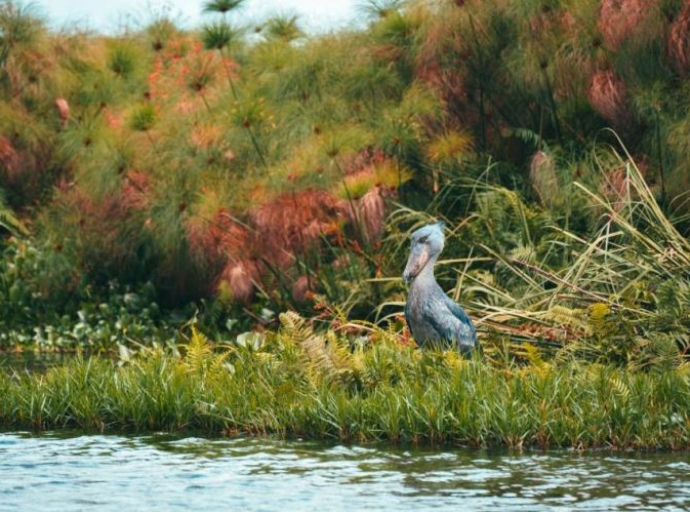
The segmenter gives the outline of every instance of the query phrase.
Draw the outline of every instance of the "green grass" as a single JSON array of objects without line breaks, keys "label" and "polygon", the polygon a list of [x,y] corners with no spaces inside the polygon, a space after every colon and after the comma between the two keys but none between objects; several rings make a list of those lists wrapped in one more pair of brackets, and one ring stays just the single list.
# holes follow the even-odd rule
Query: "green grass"
[{"label": "green grass", "polygon": [[269,435],[355,442],[385,441],[399,443],[524,447],[554,447],[631,449],[687,449],[690,444],[690,365],[660,372],[637,372],[618,367],[579,363],[537,364],[522,367],[493,365],[486,360],[465,361],[453,353],[423,352],[402,346],[382,332],[370,346],[349,350],[341,337],[332,332],[324,337],[317,336],[295,315],[286,315],[281,333],[257,338],[247,346],[233,345],[217,353],[199,333],[194,335],[184,357],[157,352],[120,364],[108,359],[81,359],[43,374],[0,374],[0,427],[14,429],[44,429],[73,428],[143,432],[164,430],[174,432],[195,431],[227,435]]},{"label": "green grass", "polygon": [[[690,215],[687,202],[690,117],[683,31],[690,19],[690,3],[663,0],[621,25],[615,1],[373,2],[367,28],[312,37],[301,34],[298,20],[279,16],[267,21],[259,35],[224,15],[242,2],[231,0],[208,1],[209,22],[199,31],[184,31],[163,15],[142,30],[112,36],[52,33],[27,4],[0,0],[0,69],[0,350],[83,350],[126,356],[145,346],[132,360],[81,360],[43,375],[0,376],[0,427],[160,430],[312,437],[345,440],[523,446],[687,448],[690,335]],[[474,361],[400,346],[406,335],[399,319],[407,293],[400,279],[411,230],[441,218],[450,226],[437,273],[440,285],[467,310],[477,325],[485,359]],[[245,333],[228,347],[212,346],[197,335],[183,357],[174,352],[182,326],[196,322],[217,339],[252,329],[278,329],[276,313],[290,309],[320,320],[324,335],[293,315],[282,315],[282,331],[267,334]]]}]

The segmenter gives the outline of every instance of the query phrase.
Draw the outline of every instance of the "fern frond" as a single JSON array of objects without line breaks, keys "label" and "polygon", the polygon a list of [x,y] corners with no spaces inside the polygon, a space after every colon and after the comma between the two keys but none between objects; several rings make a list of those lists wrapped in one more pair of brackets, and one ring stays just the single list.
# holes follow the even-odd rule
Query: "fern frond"
[{"label": "fern frond", "polygon": [[281,326],[280,337],[281,341],[286,345],[293,346],[299,346],[307,340],[313,335],[313,331],[307,324],[305,320],[300,315],[293,311],[289,311],[280,313],[279,318]]},{"label": "fern frond", "polygon": [[288,343],[292,342],[298,346],[310,380],[315,384],[324,382],[331,385],[337,385],[350,386],[356,383],[362,370],[359,359],[354,357],[347,343],[331,331],[325,337],[317,334],[308,326],[303,318],[293,311],[280,314],[281,326],[281,335]]},{"label": "fern frond", "polygon": [[541,370],[545,370],[548,368],[548,364],[543,359],[541,351],[535,346],[528,343],[520,344],[519,355],[525,359],[530,365]]},{"label": "fern frond", "polygon": [[514,128],[510,130],[511,134],[523,142],[530,145],[535,149],[539,149],[548,150],[548,145],[540,134],[529,129],[523,128]]},{"label": "fern frond", "polygon": [[630,395],[630,390],[628,386],[618,377],[613,377],[610,382],[612,388],[618,395],[627,400]]},{"label": "fern frond", "polygon": [[209,372],[212,374],[219,372],[223,370],[226,364],[227,359],[230,353],[228,350],[224,352],[219,354],[214,355],[211,359],[209,367]]},{"label": "fern frond", "polygon": [[583,318],[583,310],[570,308],[565,306],[557,305],[550,309],[539,314],[540,319],[559,325],[564,325],[578,330],[585,333],[589,333],[590,331],[589,325]]},{"label": "fern frond", "polygon": [[511,258],[521,262],[526,263],[532,264],[536,262],[537,255],[534,247],[530,245],[520,245],[512,250],[510,253]]},{"label": "fern frond", "polygon": [[195,327],[192,327],[192,333],[183,362],[185,370],[190,373],[201,373],[206,369],[213,357],[213,350],[210,342],[203,333],[199,332]]},{"label": "fern frond", "polygon": [[594,335],[599,338],[604,336],[608,330],[608,316],[610,313],[610,307],[604,303],[594,303],[589,308],[589,324]]}]

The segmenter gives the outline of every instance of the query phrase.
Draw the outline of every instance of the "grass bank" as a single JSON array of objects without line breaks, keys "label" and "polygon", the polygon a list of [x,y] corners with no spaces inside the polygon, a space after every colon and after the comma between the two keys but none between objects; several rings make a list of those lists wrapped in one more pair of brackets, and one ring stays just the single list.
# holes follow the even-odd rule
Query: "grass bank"
[{"label": "grass bank", "polygon": [[0,374],[0,427],[12,429],[41,429],[74,428],[137,431],[201,431],[211,434],[238,435],[271,435],[357,442],[379,441],[486,446],[639,449],[687,449],[690,445],[690,365],[654,372],[642,372],[619,367],[563,361],[545,362],[539,360],[525,366],[498,365],[490,359],[467,361],[452,353],[423,352],[401,345],[381,331],[369,345],[352,349],[337,335],[316,336],[297,316],[288,316],[280,333],[252,339],[218,350],[197,333],[182,356],[157,351],[121,364],[98,358],[78,360],[43,374]]}]

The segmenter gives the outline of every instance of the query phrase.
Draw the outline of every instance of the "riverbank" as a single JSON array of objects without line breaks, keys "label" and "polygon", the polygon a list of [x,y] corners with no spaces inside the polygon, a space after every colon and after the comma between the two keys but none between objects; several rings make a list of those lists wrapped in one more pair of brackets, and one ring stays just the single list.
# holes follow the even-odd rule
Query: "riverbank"
[{"label": "riverbank", "polygon": [[257,435],[367,443],[377,441],[431,445],[538,447],[683,450],[690,447],[690,368],[684,365],[671,369],[645,372],[618,367],[574,362],[537,362],[522,367],[513,365],[502,367],[484,360],[465,361],[453,353],[421,352],[382,337],[363,348],[348,351],[337,336],[317,337],[305,332],[284,330],[251,343],[216,350],[197,334],[183,357],[155,350],[120,364],[100,358],[80,359],[48,370],[45,374],[21,374],[5,370],[0,373],[0,427],[6,429],[50,429],[73,428],[102,431],[155,432],[201,432],[211,435]]}]

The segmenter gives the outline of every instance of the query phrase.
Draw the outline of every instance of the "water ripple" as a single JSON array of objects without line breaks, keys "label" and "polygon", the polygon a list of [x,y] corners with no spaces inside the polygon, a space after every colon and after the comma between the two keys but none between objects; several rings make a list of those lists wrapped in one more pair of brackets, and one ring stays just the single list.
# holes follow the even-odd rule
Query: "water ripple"
[{"label": "water ripple", "polygon": [[264,511],[318,509],[322,511],[349,509],[423,510],[441,507],[461,507],[473,510],[495,510],[498,506],[508,510],[681,510],[690,507],[690,487],[685,483],[690,466],[684,454],[607,455],[603,454],[578,455],[568,452],[514,454],[471,450],[407,450],[365,446],[337,446],[306,442],[287,442],[263,439],[211,440],[197,437],[177,438],[165,434],[135,437],[127,436],[42,434],[0,434],[0,510],[81,510],[97,507],[101,510],[133,509],[137,510],[207,508],[244,509]]}]

